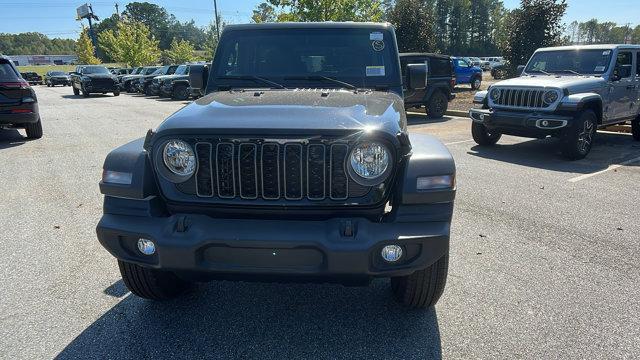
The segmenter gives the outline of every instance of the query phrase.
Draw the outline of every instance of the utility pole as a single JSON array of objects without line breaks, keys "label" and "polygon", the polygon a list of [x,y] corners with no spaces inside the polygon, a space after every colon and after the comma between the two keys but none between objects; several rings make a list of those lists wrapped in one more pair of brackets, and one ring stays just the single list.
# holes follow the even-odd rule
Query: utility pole
[{"label": "utility pole", "polygon": [[115,6],[116,14],[119,18],[120,17],[119,12],[119,5],[116,1]]},{"label": "utility pole", "polygon": [[217,8],[217,2],[218,1],[214,0],[214,14],[216,29],[218,41],[220,36],[219,29],[218,13]]}]

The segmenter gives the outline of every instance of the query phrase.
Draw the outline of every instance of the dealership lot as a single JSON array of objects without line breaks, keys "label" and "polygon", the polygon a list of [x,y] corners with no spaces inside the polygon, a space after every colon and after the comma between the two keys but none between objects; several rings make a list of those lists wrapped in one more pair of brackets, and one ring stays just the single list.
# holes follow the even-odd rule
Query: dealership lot
[{"label": "dealership lot", "polygon": [[338,285],[278,284],[211,282],[184,298],[162,303],[147,302],[129,294],[121,280],[115,260],[97,243],[94,228],[101,214],[101,198],[97,185],[105,155],[114,147],[141,136],[186,103],[135,95],[75,97],[69,87],[35,87],[38,93],[45,137],[28,143],[17,130],[0,130],[0,192],[2,196],[0,250],[4,257],[0,270],[0,358],[177,358],[359,358],[374,359],[405,358],[640,358],[640,189],[640,145],[625,134],[600,132],[588,159],[570,163],[559,156],[556,141],[504,137],[494,149],[478,148],[471,139],[469,119],[449,117],[434,121],[419,113],[410,113],[411,132],[430,133],[440,138],[454,154],[458,169],[458,193],[452,231],[451,259],[447,289],[435,309],[408,312],[391,299],[388,280],[375,280],[369,288],[349,288]]}]

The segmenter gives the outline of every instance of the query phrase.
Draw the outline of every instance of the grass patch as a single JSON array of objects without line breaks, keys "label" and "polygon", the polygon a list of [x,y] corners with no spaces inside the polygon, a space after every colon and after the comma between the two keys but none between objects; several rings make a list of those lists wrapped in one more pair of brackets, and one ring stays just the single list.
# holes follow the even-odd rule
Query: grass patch
[{"label": "grass patch", "polygon": [[[57,71],[70,72],[75,70],[76,65],[28,65],[24,66],[17,66],[18,71],[23,72],[35,72],[43,77],[48,71]],[[108,67],[120,67],[120,64],[112,63],[107,64],[101,64]]]}]

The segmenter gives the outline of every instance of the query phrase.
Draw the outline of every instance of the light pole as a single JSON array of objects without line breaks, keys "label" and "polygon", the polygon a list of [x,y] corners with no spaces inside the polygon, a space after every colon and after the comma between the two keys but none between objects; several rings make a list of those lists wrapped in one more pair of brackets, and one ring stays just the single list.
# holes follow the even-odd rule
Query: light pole
[{"label": "light pole", "polygon": [[218,40],[220,36],[219,31],[218,17],[217,6],[217,2],[218,1],[214,0],[214,15],[216,28],[217,36]]}]

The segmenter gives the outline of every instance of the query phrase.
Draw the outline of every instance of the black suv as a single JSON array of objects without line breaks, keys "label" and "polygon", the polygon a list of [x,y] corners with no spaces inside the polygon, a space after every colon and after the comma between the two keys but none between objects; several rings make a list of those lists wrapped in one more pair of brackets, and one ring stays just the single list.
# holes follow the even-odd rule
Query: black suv
[{"label": "black suv", "polygon": [[159,76],[171,75],[175,73],[175,72],[179,65],[168,65],[159,68],[151,74],[140,77],[135,85],[138,91],[148,96],[158,95],[159,89],[152,90],[151,86],[153,79]]},{"label": "black suv", "polygon": [[[125,285],[136,295],[154,300],[180,295],[193,281],[220,279],[339,281],[367,284],[372,277],[391,277],[391,288],[397,299],[409,307],[426,307],[435,304],[444,290],[448,268],[450,227],[455,194],[455,165],[451,155],[443,144],[432,136],[408,133],[402,95],[402,86],[394,28],[388,24],[360,23],[273,23],[226,26],[223,32],[208,76],[202,65],[190,66],[191,86],[202,89],[206,95],[173,114],[145,137],[113,150],[105,160],[100,188],[104,196],[104,213],[97,227],[98,240],[117,259]],[[423,63],[407,65],[407,87],[425,87],[427,66]]]},{"label": "black suv", "polygon": [[189,72],[191,65],[185,64],[178,67],[173,75],[162,76],[154,78],[152,85],[153,91],[159,93],[160,96],[165,97],[170,97],[176,100],[188,100],[192,95],[190,90],[189,77]]},{"label": "black suv", "polygon": [[0,128],[10,127],[15,128],[25,128],[27,137],[32,139],[41,138],[43,132],[39,112],[36,94],[27,81],[22,77],[9,58],[0,55]]},{"label": "black suv", "polygon": [[100,93],[105,94],[108,92],[112,92],[114,96],[120,96],[120,90],[118,82],[117,84],[117,79],[105,66],[91,65],[83,65],[77,67],[75,72],[71,73],[71,83],[74,95],[79,95],[81,91],[84,97],[89,97],[91,93]]},{"label": "black suv", "polygon": [[68,86],[71,83],[69,74],[61,71],[49,71],[45,74],[44,81],[48,87],[52,87],[58,85]]},{"label": "black suv", "polygon": [[137,92],[136,86],[134,86],[139,79],[144,76],[149,75],[156,71],[159,68],[156,66],[149,66],[147,67],[143,67],[136,71],[132,72],[132,74],[123,76],[120,81],[120,86],[124,91],[129,92]]},{"label": "black suv", "polygon": [[441,118],[448,109],[448,102],[454,99],[455,95],[452,92],[456,82],[455,73],[452,57],[444,55],[427,53],[401,53],[400,58],[403,80],[403,84],[406,84],[406,69],[408,64],[425,63],[428,67],[428,76],[426,88],[417,90],[404,88],[404,100],[406,108],[425,106],[427,114],[430,118]]}]

